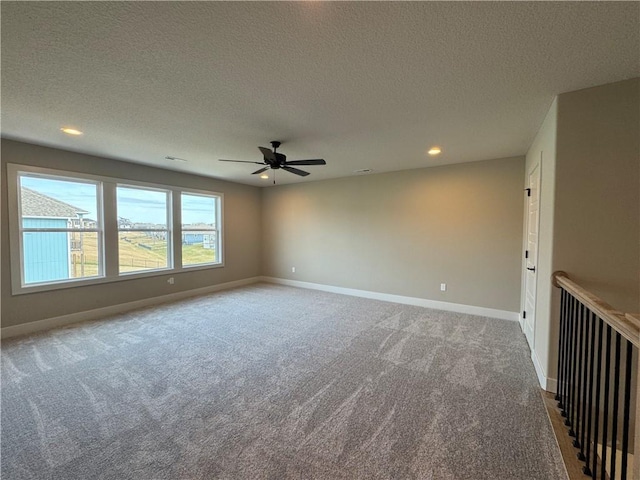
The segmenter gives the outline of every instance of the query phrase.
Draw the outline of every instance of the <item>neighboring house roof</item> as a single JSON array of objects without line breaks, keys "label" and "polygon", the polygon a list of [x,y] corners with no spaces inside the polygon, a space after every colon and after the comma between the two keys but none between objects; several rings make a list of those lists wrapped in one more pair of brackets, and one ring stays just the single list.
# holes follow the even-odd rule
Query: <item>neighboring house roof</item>
[{"label": "neighboring house roof", "polygon": [[126,226],[127,228],[138,229],[147,229],[154,230],[152,229],[162,230],[167,229],[166,224],[145,223],[141,222],[138,222],[134,223],[125,225],[121,225],[122,227]]},{"label": "neighboring house roof", "polygon": [[189,230],[202,230],[204,231],[209,230],[213,230],[215,225],[211,224],[200,223],[196,223],[194,224],[183,224],[183,228],[185,228]]},{"label": "neighboring house roof", "polygon": [[21,201],[22,217],[67,218],[74,218],[81,214],[90,213],[82,209],[58,200],[26,187],[21,187]]}]

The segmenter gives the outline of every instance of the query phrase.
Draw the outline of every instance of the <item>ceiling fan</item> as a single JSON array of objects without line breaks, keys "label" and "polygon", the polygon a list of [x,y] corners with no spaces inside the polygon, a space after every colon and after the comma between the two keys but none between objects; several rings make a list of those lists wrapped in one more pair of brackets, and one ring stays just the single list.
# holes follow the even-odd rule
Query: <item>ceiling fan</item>
[{"label": "ceiling fan", "polygon": [[277,152],[277,149],[281,146],[281,141],[270,141],[273,151],[264,147],[257,147],[263,153],[263,162],[218,159],[219,161],[245,163],[250,163],[262,165],[266,165],[264,167],[252,172],[253,175],[262,173],[270,169],[281,169],[303,177],[309,175],[310,173],[291,166],[294,165],[298,166],[303,165],[326,165],[326,161],[323,159],[314,159],[287,161],[285,155]]}]

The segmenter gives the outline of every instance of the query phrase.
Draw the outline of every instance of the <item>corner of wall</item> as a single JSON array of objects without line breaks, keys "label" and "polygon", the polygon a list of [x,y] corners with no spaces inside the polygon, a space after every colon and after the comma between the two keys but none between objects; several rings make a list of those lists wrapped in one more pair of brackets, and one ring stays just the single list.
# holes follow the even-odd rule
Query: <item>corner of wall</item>
[{"label": "corner of wall", "polygon": [[[557,138],[557,112],[558,98],[556,95],[551,102],[544,119],[526,155],[525,183],[526,177],[536,164],[540,164],[540,195],[537,269],[535,319],[532,350],[532,355],[539,377],[545,379],[541,384],[546,386],[546,373],[541,376],[540,372],[553,372],[553,363],[550,359],[552,340],[554,338],[551,300],[552,296],[551,276],[553,268],[554,207],[555,203],[555,178]],[[524,272],[523,274],[523,296],[524,294]],[[525,243],[522,249],[527,249]]]}]

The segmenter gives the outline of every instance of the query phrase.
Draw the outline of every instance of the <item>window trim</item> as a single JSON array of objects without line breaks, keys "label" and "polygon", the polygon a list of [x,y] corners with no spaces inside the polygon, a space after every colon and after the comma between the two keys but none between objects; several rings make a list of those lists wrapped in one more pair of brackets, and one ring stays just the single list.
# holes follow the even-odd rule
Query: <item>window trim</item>
[{"label": "window trim", "polygon": [[[125,272],[120,271],[120,261],[118,261],[118,276],[128,276],[143,272],[165,272],[173,269],[175,265],[174,260],[173,231],[175,227],[173,216],[173,200],[175,193],[173,190],[166,188],[150,187],[146,187],[138,185],[132,185],[128,183],[118,183],[116,186],[116,227],[118,239],[118,250],[120,234],[122,231],[139,232],[165,232],[167,244],[167,267]],[[117,202],[118,196],[117,194],[118,188],[133,189],[160,192],[165,194],[166,210],[166,218],[165,216],[166,225],[165,229],[138,228],[121,230],[118,224],[119,215]]]},{"label": "window trim", "polygon": [[[15,283],[12,274],[12,286],[18,282],[20,289],[53,285],[86,280],[94,280],[103,278],[105,274],[104,231],[102,200],[102,182],[91,178],[82,178],[65,175],[53,175],[44,171],[17,171],[14,177],[15,194],[10,199],[9,206],[11,219],[11,213],[17,213],[17,230],[19,255],[12,255],[12,272],[19,271],[19,277]],[[28,174],[26,176],[79,183],[92,184],[96,187],[96,220],[98,227],[90,229],[68,228],[39,228],[23,227],[22,202],[18,201],[20,173]],[[78,232],[85,233],[96,233],[98,250],[97,255],[99,260],[97,276],[74,278],[53,280],[45,282],[34,282],[27,284],[25,280],[24,261],[24,232],[49,232],[72,233]],[[18,269],[13,268],[14,259],[19,260]],[[11,200],[15,200],[16,208],[11,208]],[[33,216],[27,218],[49,218]],[[10,243],[11,252],[15,251]],[[8,191],[11,195],[11,187]]]},{"label": "window trim", "polygon": [[[209,266],[217,265],[218,263],[223,262],[222,247],[222,220],[222,197],[218,194],[213,193],[200,190],[191,189],[185,190],[180,191],[179,211],[180,210],[179,234],[180,240],[180,265],[182,269],[188,270],[192,270]],[[216,226],[213,230],[191,229],[184,229],[182,219],[182,194],[211,198],[215,198],[216,212],[215,210],[216,220]],[[221,260],[218,262],[210,262],[185,265],[182,255],[182,235],[186,232],[203,232],[205,231],[215,232],[216,236],[216,253]]]},{"label": "window trim", "polygon": [[[9,239],[12,295],[17,295],[125,281],[158,276],[166,276],[206,269],[224,268],[224,194],[220,192],[120,178],[20,164],[7,163],[7,174],[9,222]],[[102,276],[61,280],[44,283],[23,285],[23,258],[21,232],[19,192],[19,176],[22,173],[57,177],[74,181],[92,181],[98,184],[98,215],[102,226]],[[139,272],[127,272],[120,274],[118,262],[116,189],[118,185],[165,190],[170,192],[170,202],[168,206],[168,215],[171,223],[167,225],[171,243],[170,255],[173,265],[165,269],[146,270]],[[182,266],[181,242],[176,242],[176,231],[180,236],[182,231],[180,198],[182,193],[191,193],[218,197],[218,240],[220,251],[219,262]],[[15,251],[21,254],[14,255]]]}]

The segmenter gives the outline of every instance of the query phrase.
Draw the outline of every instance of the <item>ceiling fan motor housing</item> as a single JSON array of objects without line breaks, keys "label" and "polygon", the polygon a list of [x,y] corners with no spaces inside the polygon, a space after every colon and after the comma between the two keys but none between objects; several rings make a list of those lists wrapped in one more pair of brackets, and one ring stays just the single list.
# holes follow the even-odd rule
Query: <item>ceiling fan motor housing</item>
[{"label": "ceiling fan motor housing", "polygon": [[281,143],[280,141],[271,141],[271,143],[273,150],[272,154],[268,156],[264,154],[264,162],[269,165],[273,169],[278,169],[285,165],[286,161],[286,155],[275,152],[280,147]]},{"label": "ceiling fan motor housing", "polygon": [[286,157],[284,154],[276,153],[274,152],[275,157],[274,159],[270,159],[266,157],[264,157],[264,159],[265,163],[269,165],[270,167],[275,169],[280,168],[284,165],[286,161]]}]

